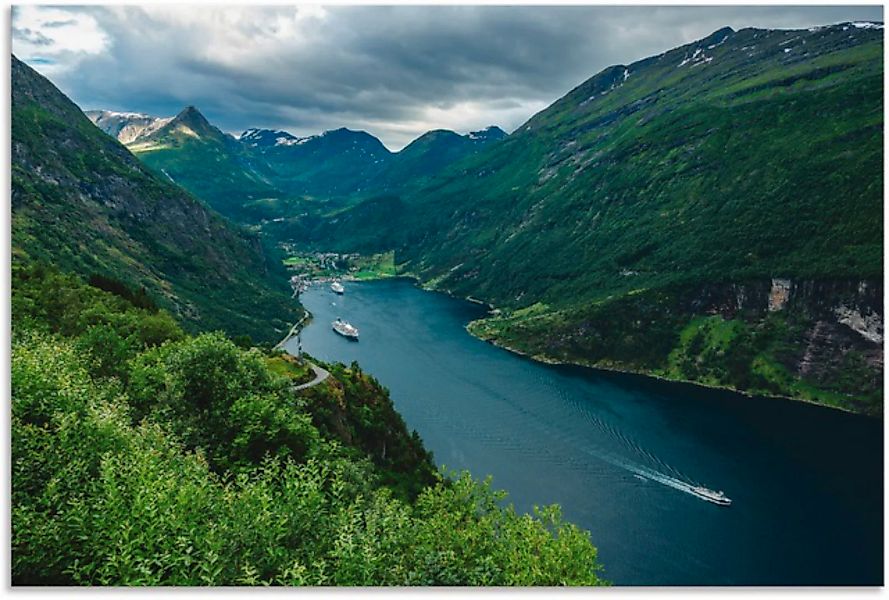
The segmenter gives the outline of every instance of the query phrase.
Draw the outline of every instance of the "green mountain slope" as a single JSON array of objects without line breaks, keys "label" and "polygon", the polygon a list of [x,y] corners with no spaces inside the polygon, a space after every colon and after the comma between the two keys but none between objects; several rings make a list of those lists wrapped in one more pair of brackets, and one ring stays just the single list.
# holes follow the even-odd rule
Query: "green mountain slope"
[{"label": "green mountain slope", "polygon": [[[254,218],[272,218],[271,222],[264,223],[262,230],[275,240],[306,240],[310,238],[317,223],[343,215],[350,219],[363,221],[365,235],[375,239],[377,230],[365,217],[376,218],[369,206],[378,206],[393,194],[406,194],[407,190],[420,188],[458,161],[475,154],[506,137],[506,133],[495,125],[463,136],[449,130],[436,130],[425,133],[398,152],[381,156],[373,152],[335,150],[333,155],[304,154],[300,160],[305,162],[305,175],[313,182],[312,196],[301,196],[302,200],[264,201],[247,204],[247,210],[262,209],[266,214],[254,213]],[[302,146],[311,147],[317,138],[280,138],[281,132],[260,132],[250,130],[251,143],[265,150],[266,154],[299,152]],[[293,168],[286,160],[272,165],[279,174]],[[366,198],[370,199],[359,211],[349,210]],[[325,182],[336,182],[336,188]]]},{"label": "green mountain slope", "polygon": [[[757,31],[721,32],[699,42],[627,67],[613,67],[594,77],[534,118],[496,149],[467,164],[450,181],[416,196],[416,215],[433,215],[420,221],[412,236],[443,231],[404,257],[414,262],[412,269],[429,278],[448,273],[443,283],[459,290],[464,280],[499,303],[512,304],[520,293],[560,305],[677,280],[781,275],[874,277],[882,273],[882,223],[879,215],[882,181],[881,33],[856,29],[852,39],[840,27],[812,32]],[[679,66],[701,49],[703,60]]]},{"label": "green mountain slope", "polygon": [[77,278],[40,267],[13,269],[13,327],[11,381],[11,575],[14,585],[154,585],[602,585],[597,553],[588,533],[564,522],[554,505],[524,516],[502,502],[504,495],[464,473],[450,481],[438,476],[417,434],[410,434],[383,387],[356,366],[326,365],[332,375],[322,384],[296,392],[291,386],[307,374],[307,366],[278,353],[239,348],[219,334],[185,335],[168,314],[134,306],[122,297],[88,286]]},{"label": "green mountain slope", "polygon": [[14,57],[12,61],[12,238],[14,262],[41,261],[87,276],[97,274],[118,279],[137,289],[144,287],[151,297],[191,327],[221,328],[233,334],[249,334],[264,341],[279,336],[275,329],[284,329],[295,308],[286,291],[286,279],[260,245],[259,239],[234,227],[178,187],[156,177],[124,147],[98,130],[80,110],[47,80]]},{"label": "green mountain slope", "polygon": [[190,191],[225,216],[236,219],[242,216],[241,207],[249,201],[271,197],[276,198],[282,194],[268,178],[270,174],[265,164],[252,158],[238,141],[211,125],[195,107],[188,106],[162,127],[149,134],[138,137],[128,144],[128,148],[157,173]]},{"label": "green mountain slope", "polygon": [[392,155],[379,139],[365,132],[342,128],[328,131],[320,135],[297,139],[299,143],[270,145],[259,144],[250,147],[267,162],[274,174],[274,180],[279,189],[289,194],[328,198],[343,197],[359,192],[368,180],[381,171]]},{"label": "green mountain slope", "polygon": [[[843,301],[858,319],[876,312],[882,328],[882,307],[866,293],[857,293],[861,281],[882,289],[883,28],[866,23],[793,31],[723,29],[699,41],[626,66],[610,66],[531,119],[498,145],[456,164],[424,188],[386,203],[401,206],[400,218],[354,219],[343,213],[328,221],[320,231],[320,244],[348,250],[350,245],[395,249],[403,269],[435,287],[492,301],[505,315],[476,329],[481,335],[545,357],[666,374],[670,376],[875,410],[882,394],[874,384],[875,373],[882,377],[882,352],[869,338],[853,335],[854,342],[839,341],[848,329],[835,314]],[[681,352],[681,333],[695,315],[710,311],[731,320],[748,308],[753,312],[742,324],[751,336],[762,325],[772,278],[791,278],[792,296],[797,285],[824,286],[827,279],[845,281],[830,302],[817,311],[809,302],[794,313],[802,321],[783,333],[759,337],[752,355],[738,358],[737,378],[694,349],[691,360],[713,365],[713,375],[699,375],[671,368],[671,353]],[[728,303],[733,309],[695,299],[707,285],[761,291],[754,304],[741,299]],[[856,384],[831,384],[846,357],[861,364],[864,373]],[[829,362],[806,371],[806,347]],[[832,332],[827,342],[811,334],[819,322]],[[378,224],[373,241],[360,228],[362,220]],[[796,388],[805,380],[821,393]],[[672,290],[669,300],[654,290]],[[615,340],[627,347],[616,353]]]},{"label": "green mountain slope", "polygon": [[407,187],[416,187],[442,172],[450,165],[460,160],[477,153],[484,148],[507,137],[506,133],[495,125],[486,129],[464,135],[448,130],[435,130],[427,132],[406,146],[392,157],[378,175],[370,179],[364,187],[365,195],[373,195],[402,190]]},{"label": "green mountain slope", "polygon": [[158,174],[181,185],[228,217],[250,225],[264,225],[273,239],[284,239],[298,235],[305,228],[299,217],[314,217],[339,211],[352,206],[361,199],[420,185],[453,163],[505,137],[506,133],[494,126],[464,136],[444,129],[428,132],[397,153],[392,153],[375,137],[365,132],[342,128],[307,137],[297,137],[282,130],[248,129],[236,139],[210,124],[195,107],[188,107],[174,118],[158,118],[136,113],[89,111],[88,116],[100,128],[123,143]]}]

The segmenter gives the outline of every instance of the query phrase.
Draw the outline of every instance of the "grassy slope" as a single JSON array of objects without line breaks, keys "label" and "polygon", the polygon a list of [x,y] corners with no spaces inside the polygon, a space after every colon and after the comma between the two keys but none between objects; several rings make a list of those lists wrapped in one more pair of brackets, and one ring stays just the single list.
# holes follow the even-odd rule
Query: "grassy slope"
[{"label": "grassy slope", "polygon": [[[784,277],[799,279],[881,280],[882,276],[883,105],[882,32],[845,25],[810,31],[723,30],[706,39],[627,66],[611,67],[576,88],[492,149],[461,162],[419,192],[360,206],[326,224],[322,234],[339,250],[396,248],[402,269],[455,294],[478,296],[505,309],[506,316],[475,330],[524,351],[565,360],[677,375],[667,360],[693,315],[660,297],[657,290]],[[810,391],[790,377],[772,372],[766,383],[725,375],[722,385],[794,395],[871,411],[882,402],[872,397],[872,366],[865,378],[845,387],[841,399]],[[772,341],[800,348],[808,334],[803,330]],[[580,325],[591,328],[585,341],[574,334]],[[749,316],[748,328],[763,327],[760,316]],[[514,311],[535,305],[533,317]],[[639,331],[640,316],[655,319]],[[769,369],[751,366],[754,376]]]},{"label": "grassy slope", "polygon": [[129,145],[130,150],[161,177],[171,179],[206,202],[216,210],[227,217],[240,220],[244,215],[243,206],[249,202],[280,198],[281,194],[268,179],[269,172],[262,161],[253,160],[239,143],[208,123],[196,109],[188,107],[168,124],[152,134]]},{"label": "grassy slope", "polygon": [[[692,49],[676,49],[647,64],[629,66],[629,79],[605,71],[533,119],[499,147],[462,166],[463,173],[412,198],[410,237],[400,248],[399,259],[411,261],[410,269],[427,279],[448,273],[441,285],[458,292],[471,291],[504,305],[523,306],[530,300],[565,306],[677,281],[706,281],[775,276],[818,277],[879,277],[882,272],[882,46],[879,34],[855,29],[858,40],[840,39],[846,32],[758,32],[747,29],[711,51],[714,61],[696,68],[676,67]],[[781,43],[803,34],[809,36],[812,54],[819,43],[829,53],[788,64]],[[741,48],[756,44],[763,57],[748,57]],[[795,81],[788,74],[803,71]]]},{"label": "grassy slope", "polygon": [[115,277],[137,288],[144,286],[152,297],[191,327],[222,328],[233,334],[249,334],[264,341],[276,337],[294,313],[286,291],[286,276],[262,248],[259,239],[234,227],[181,189],[154,176],[121,145],[101,132],[52,84],[13,57],[12,144],[12,236],[14,261],[42,260],[85,275],[96,273]]}]

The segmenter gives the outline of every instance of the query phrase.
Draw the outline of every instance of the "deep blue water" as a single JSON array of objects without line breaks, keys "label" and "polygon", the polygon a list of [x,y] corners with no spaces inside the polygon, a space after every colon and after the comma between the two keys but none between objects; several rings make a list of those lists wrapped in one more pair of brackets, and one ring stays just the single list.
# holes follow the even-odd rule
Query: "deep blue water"
[{"label": "deep blue water", "polygon": [[[393,401],[410,428],[417,430],[439,465],[471,471],[478,479],[492,474],[495,487],[506,489],[518,510],[529,511],[535,505],[559,503],[566,518],[590,531],[609,580],[622,585],[878,585],[883,583],[883,422],[796,402],[758,398],[628,375],[602,373],[577,367],[556,367],[535,363],[471,337],[463,326],[485,312],[477,305],[421,290],[404,280],[361,283],[346,283],[346,295],[337,297],[324,285],[313,286],[301,299],[315,318],[302,334],[303,349],[324,361],[357,362],[390,389]],[[694,481],[724,491],[734,501],[732,507],[718,507],[662,483],[675,480]],[[329,324],[340,316],[361,329],[361,342],[352,342],[335,334]]]}]

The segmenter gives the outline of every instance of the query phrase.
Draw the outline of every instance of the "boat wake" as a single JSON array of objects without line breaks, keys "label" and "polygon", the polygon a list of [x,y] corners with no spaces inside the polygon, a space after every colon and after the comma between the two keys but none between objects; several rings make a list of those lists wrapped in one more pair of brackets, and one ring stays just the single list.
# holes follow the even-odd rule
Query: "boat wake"
[{"label": "boat wake", "polygon": [[721,492],[714,491],[698,483],[693,483],[668,475],[664,473],[607,453],[597,452],[596,456],[610,464],[628,471],[640,478],[653,481],[712,503],[723,506],[729,506],[732,501]]},{"label": "boat wake", "polygon": [[[525,417],[523,426],[531,425],[540,430],[547,439],[573,447],[592,457],[632,474],[639,479],[651,481],[721,506],[728,506],[732,502],[724,494],[710,489],[644,448],[641,444],[610,423],[591,413],[587,407],[573,403],[574,407],[588,424],[601,434],[598,443],[580,439],[564,430],[547,426],[546,421],[524,407],[511,405],[512,411]],[[546,455],[553,460],[564,460],[564,456],[553,448],[527,448],[510,434],[506,418],[501,419],[498,427],[481,428],[468,422],[457,423],[454,414],[441,413],[436,420],[450,423],[456,433],[470,436],[475,440],[506,450],[530,456]],[[605,448],[605,439],[610,439],[607,445],[623,448],[623,452],[615,452]]]}]

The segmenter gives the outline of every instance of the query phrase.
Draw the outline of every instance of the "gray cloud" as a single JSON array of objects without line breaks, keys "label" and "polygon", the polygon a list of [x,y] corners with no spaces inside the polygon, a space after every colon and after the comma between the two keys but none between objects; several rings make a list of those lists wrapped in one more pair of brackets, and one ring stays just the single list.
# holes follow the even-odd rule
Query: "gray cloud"
[{"label": "gray cloud", "polygon": [[49,67],[35,64],[82,106],[170,115],[186,104],[197,104],[211,121],[232,132],[255,126],[281,128],[301,135],[341,126],[368,130],[396,149],[426,130],[440,126],[465,131],[494,123],[510,130],[584,80],[610,64],[626,64],[704,36],[725,25],[738,29],[745,27],[794,28],[852,20],[882,20],[882,7],[777,6],[719,7],[442,7],[326,7],[323,14],[287,7],[224,9],[207,6],[186,8],[158,7],[55,7],[51,19],[13,13],[13,24],[25,33],[14,35],[13,48],[28,51],[27,34],[36,47],[43,36],[55,40],[54,31],[70,31],[71,22],[58,12],[92,23],[108,38],[102,51],[66,48],[63,39],[54,55],[42,52],[55,63]]},{"label": "gray cloud", "polygon": [[26,41],[37,46],[42,46],[47,47],[52,45],[52,40],[38,31],[33,31],[28,28],[17,28],[13,27],[12,30],[13,39]]},{"label": "gray cloud", "polygon": [[46,21],[41,25],[45,28],[56,28],[74,25],[78,22],[74,19],[66,19],[59,21]]}]

